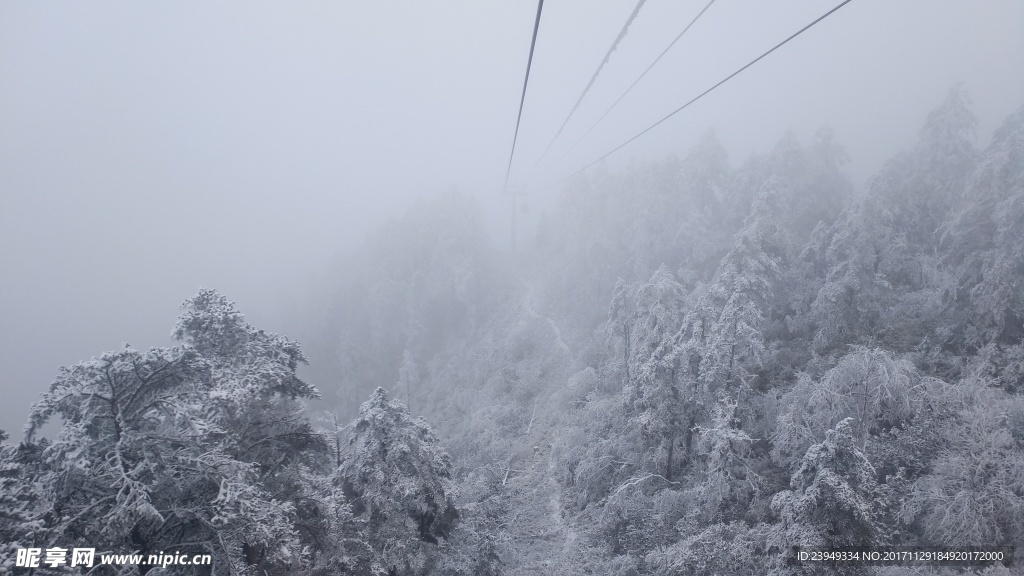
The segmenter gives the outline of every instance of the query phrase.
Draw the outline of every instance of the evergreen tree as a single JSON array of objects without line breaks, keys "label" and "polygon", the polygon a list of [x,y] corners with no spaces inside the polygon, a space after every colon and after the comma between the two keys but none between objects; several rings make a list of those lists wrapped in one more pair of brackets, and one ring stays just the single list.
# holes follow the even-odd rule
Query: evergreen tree
[{"label": "evergreen tree", "polygon": [[1021,385],[1021,374],[1013,372],[1013,358],[1020,355],[1020,345],[1024,336],[1024,299],[1021,295],[1021,271],[1024,267],[1024,108],[1009,117],[996,132],[968,186],[960,207],[946,225],[943,240],[949,251],[947,259],[955,268],[955,283],[948,297],[948,313],[952,315],[960,309],[971,311],[963,320],[958,336],[965,346],[975,349],[984,349],[981,356],[993,359],[984,368],[1001,377],[1002,385],[1015,389]]},{"label": "evergreen tree", "polygon": [[343,457],[337,476],[355,518],[359,522],[375,554],[375,562],[392,574],[427,574],[437,562],[438,547],[455,527],[459,516],[454,503],[455,489],[451,476],[451,458],[439,447],[437,439],[423,420],[413,420],[402,406],[390,400],[384,388],[378,388],[360,408],[360,417],[352,424],[347,453]]},{"label": "evergreen tree", "polygon": [[[846,547],[865,547],[875,543],[878,530],[873,507],[877,494],[873,468],[856,445],[850,418],[842,421],[826,434],[825,440],[810,447],[790,480],[790,489],[776,494],[772,501],[772,507],[778,514],[781,520],[775,540],[777,547],[787,555],[791,546],[822,549]],[[837,574],[862,574],[865,569],[861,564],[826,568],[822,573]],[[817,573],[813,567],[791,567],[780,564],[777,568],[784,574],[792,569],[794,573]]]},{"label": "evergreen tree", "polygon": [[770,178],[762,187],[743,228],[737,235],[733,248],[724,258],[708,291],[688,314],[678,337],[676,353],[686,372],[689,387],[697,391],[693,396],[708,411],[718,402],[730,402],[749,390],[766,352],[763,332],[772,309],[786,267],[790,259],[790,242],[779,222],[778,214],[788,193],[779,178]]},{"label": "evergreen tree", "polygon": [[881,342],[901,353],[914,350],[930,335],[934,336],[936,326],[929,322],[942,311],[942,292],[949,283],[940,270],[938,246],[943,223],[947,221],[978,158],[972,143],[975,120],[967,105],[967,97],[961,88],[954,86],[941,107],[930,114],[916,146],[887,162],[879,174],[871,179],[863,196],[845,210],[831,232],[831,242],[824,255],[828,268],[825,282],[810,309],[816,326],[815,347],[819,353],[833,352],[842,345]]},{"label": "evergreen tree", "polygon": [[[618,304],[625,296],[618,296],[613,302],[610,329],[620,324],[626,350],[625,371],[628,379],[624,392],[630,422],[639,432],[644,444],[644,450],[656,455],[655,459],[665,464],[654,467],[670,482],[673,477],[676,445],[686,433],[686,408],[671,356],[674,335],[679,330],[683,317],[683,289],[664,265],[656,271],[649,281],[635,288],[630,305]],[[630,311],[630,315],[623,319],[620,315]]]},{"label": "evergreen tree", "polygon": [[14,569],[18,548],[43,547],[47,540],[47,519],[48,515],[46,489],[40,479],[46,472],[46,464],[41,455],[50,444],[44,440],[38,443],[23,443],[17,446],[3,443],[7,438],[5,431],[0,431],[0,572],[9,573]]}]

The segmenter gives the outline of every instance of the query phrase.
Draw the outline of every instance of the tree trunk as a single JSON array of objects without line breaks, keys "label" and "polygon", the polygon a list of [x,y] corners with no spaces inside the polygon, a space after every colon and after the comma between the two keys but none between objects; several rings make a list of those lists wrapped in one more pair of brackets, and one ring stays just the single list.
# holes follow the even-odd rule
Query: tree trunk
[{"label": "tree trunk", "polygon": [[665,477],[667,481],[671,482],[673,470],[672,466],[674,451],[675,436],[674,435],[669,439],[668,448],[668,452],[666,462]]},{"label": "tree trunk", "polygon": [[688,462],[692,449],[693,432],[693,428],[695,423],[693,419],[691,419],[686,429],[684,437],[684,445],[686,450],[685,457]]},{"label": "tree trunk", "polygon": [[627,385],[631,380],[629,364],[630,348],[630,335],[628,322],[623,327],[624,349],[624,365],[626,380]]}]

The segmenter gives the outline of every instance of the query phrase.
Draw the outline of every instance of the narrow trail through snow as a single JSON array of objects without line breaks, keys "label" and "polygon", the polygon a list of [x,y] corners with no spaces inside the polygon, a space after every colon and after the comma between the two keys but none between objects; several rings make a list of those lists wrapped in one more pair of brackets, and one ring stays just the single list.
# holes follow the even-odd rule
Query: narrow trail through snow
[{"label": "narrow trail through snow", "polygon": [[564,340],[560,328],[553,318],[541,314],[537,312],[533,305],[534,287],[532,283],[527,283],[528,288],[524,303],[524,307],[528,315],[533,318],[542,319],[546,322],[553,332],[555,337],[555,343],[567,356],[571,358],[572,354],[568,346]]}]

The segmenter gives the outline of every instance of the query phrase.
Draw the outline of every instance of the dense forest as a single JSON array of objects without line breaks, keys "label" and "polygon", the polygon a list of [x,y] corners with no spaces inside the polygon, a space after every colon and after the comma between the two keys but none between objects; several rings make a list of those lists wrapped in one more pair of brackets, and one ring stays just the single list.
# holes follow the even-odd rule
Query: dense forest
[{"label": "dense forest", "polygon": [[[18,549],[86,546],[115,552],[211,554],[212,566],[99,566],[89,573],[280,574],[391,576],[817,574],[962,574],[949,566],[794,565],[791,549],[855,546],[1014,546],[1024,550],[1024,108],[1009,116],[984,149],[977,146],[968,96],[957,86],[928,117],[915,146],[890,160],[858,191],[844,172],[845,152],[827,129],[805,144],[788,133],[768,152],[734,165],[711,132],[685,157],[633,164],[618,175],[600,167],[569,182],[528,248],[514,255],[489,243],[475,202],[455,192],[424,200],[332,263],[292,316],[296,341],[252,327],[224,294],[204,289],[184,303],[171,348],[117,350],[62,370],[29,416],[24,439],[0,438],[0,573],[14,573]],[[992,576],[1019,570],[1018,564],[973,569]],[[55,438],[39,437],[48,421],[60,424]],[[34,573],[67,572],[40,562]]]}]

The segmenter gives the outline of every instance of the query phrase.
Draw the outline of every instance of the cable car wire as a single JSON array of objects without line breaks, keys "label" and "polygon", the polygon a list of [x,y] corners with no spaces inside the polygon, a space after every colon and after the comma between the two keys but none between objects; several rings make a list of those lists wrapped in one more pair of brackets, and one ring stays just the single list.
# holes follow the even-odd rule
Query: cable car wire
[{"label": "cable car wire", "polygon": [[844,0],[844,1],[759,56],[692,99],[603,155],[576,171],[557,181],[553,185],[562,182],[582,172],[608,157],[699,100],[725,83],[812,27],[854,0]]},{"label": "cable car wire", "polygon": [[701,17],[711,6],[715,0],[710,0],[707,4],[657,57],[610,106],[566,151],[562,156],[563,157],[584,139],[625,97],[687,32]]},{"label": "cable car wire", "polygon": [[519,109],[515,131],[507,169],[503,189],[507,190],[509,177],[514,155],[527,89],[538,32],[542,12],[543,0],[539,0],[537,10],[526,71]]},{"label": "cable car wire", "polygon": [[646,0],[639,0],[620,31],[608,50],[574,105],[554,136],[547,146],[537,162],[538,165],[547,154],[566,126],[570,119],[577,110],[588,92],[595,82],[600,72],[609,61],[611,56],[621,41],[627,35],[628,29],[639,13]]}]

